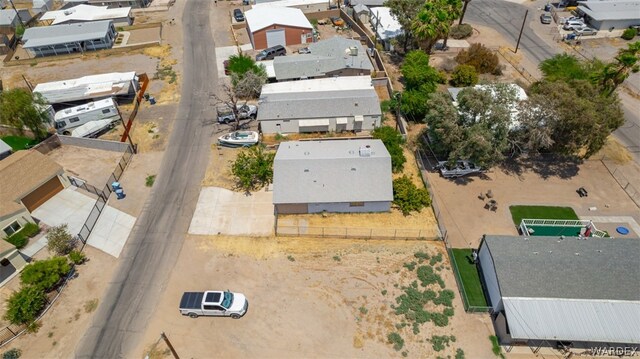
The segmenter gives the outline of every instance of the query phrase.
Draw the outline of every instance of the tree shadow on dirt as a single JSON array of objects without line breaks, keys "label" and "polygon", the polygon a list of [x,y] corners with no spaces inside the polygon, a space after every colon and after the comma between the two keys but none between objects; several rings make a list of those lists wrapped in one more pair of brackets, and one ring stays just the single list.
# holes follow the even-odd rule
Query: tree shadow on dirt
[{"label": "tree shadow on dirt", "polygon": [[537,174],[544,179],[551,177],[557,177],[563,179],[568,179],[577,175],[580,170],[580,165],[584,162],[582,159],[575,157],[555,155],[530,155],[525,157],[509,158],[497,167],[504,173],[510,175],[515,175],[520,176],[526,172],[530,171]]}]

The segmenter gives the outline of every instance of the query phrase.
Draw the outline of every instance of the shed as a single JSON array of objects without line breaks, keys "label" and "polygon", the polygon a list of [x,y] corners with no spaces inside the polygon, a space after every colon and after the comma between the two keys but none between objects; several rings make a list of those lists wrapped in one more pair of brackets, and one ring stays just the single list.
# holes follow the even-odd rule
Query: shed
[{"label": "shed", "polygon": [[376,38],[383,44],[386,50],[393,50],[391,40],[403,33],[402,27],[393,14],[391,14],[391,9],[387,7],[376,7],[371,9],[371,17],[370,21],[372,28],[376,34]]},{"label": "shed", "polygon": [[370,76],[351,76],[308,80],[292,81],[269,84],[263,86],[259,102],[258,119],[261,131],[268,134],[279,133],[360,131],[373,129],[380,126],[382,114],[377,94],[372,84]]},{"label": "shed", "polygon": [[601,238],[498,236],[487,236],[482,239],[478,252],[479,263],[483,280],[493,311],[492,318],[501,343],[523,342],[532,345],[548,344],[555,346],[556,342],[570,342],[577,347],[593,347],[601,345],[618,344],[622,346],[640,344],[640,290],[638,286],[640,282],[640,238]]},{"label": "shed", "polygon": [[313,27],[300,9],[284,7],[259,7],[245,12],[247,31],[254,49],[258,50],[278,45],[285,46],[307,43],[312,42],[313,31]]},{"label": "shed", "polygon": [[284,142],[279,145],[274,162],[273,193],[273,203],[278,214],[335,212],[344,213],[369,212],[389,212],[393,197],[391,163],[391,158],[383,143],[376,139],[358,139],[354,140],[296,141]]},{"label": "shed", "polygon": [[620,29],[625,29],[631,26],[640,25],[640,0],[628,0],[602,1],[591,0],[578,2],[577,12],[584,17],[591,26],[599,30]]},{"label": "shed", "polygon": [[72,53],[111,48],[115,41],[117,33],[112,21],[106,20],[104,21],[98,21],[50,26],[42,27],[33,27],[26,30],[22,38],[24,43],[23,48],[28,50],[35,56],[46,56]]}]

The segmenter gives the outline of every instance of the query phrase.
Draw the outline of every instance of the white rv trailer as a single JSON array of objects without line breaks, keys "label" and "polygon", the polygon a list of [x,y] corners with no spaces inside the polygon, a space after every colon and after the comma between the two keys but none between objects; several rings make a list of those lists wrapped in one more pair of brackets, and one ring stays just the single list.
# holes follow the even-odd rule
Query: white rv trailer
[{"label": "white rv trailer", "polygon": [[103,100],[96,101],[59,111],[55,115],[54,123],[56,131],[61,134],[67,135],[71,135],[72,130],[91,121],[103,120],[108,119],[114,121],[119,120],[120,116],[115,103],[111,97]]},{"label": "white rv trailer", "polygon": [[71,131],[71,137],[83,137],[94,138],[104,133],[108,130],[114,127],[115,121],[111,119],[107,119],[105,120],[99,120],[88,122],[81,126],[77,127]]}]

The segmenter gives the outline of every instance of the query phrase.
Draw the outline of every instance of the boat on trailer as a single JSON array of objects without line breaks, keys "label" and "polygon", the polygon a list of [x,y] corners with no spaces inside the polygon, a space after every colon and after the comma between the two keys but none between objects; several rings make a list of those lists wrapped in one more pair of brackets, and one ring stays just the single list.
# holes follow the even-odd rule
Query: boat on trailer
[{"label": "boat on trailer", "polygon": [[259,136],[258,132],[252,131],[235,131],[228,134],[219,137],[218,141],[220,145],[224,146],[233,147],[247,147],[255,145],[259,142]]}]

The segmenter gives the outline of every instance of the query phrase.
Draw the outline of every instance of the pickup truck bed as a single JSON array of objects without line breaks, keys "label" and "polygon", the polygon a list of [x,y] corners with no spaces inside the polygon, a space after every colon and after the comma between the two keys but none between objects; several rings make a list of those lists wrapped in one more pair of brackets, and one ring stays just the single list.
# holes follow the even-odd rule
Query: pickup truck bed
[{"label": "pickup truck bed", "polygon": [[182,309],[201,309],[203,298],[205,294],[204,292],[185,292],[182,297],[179,308]]}]

